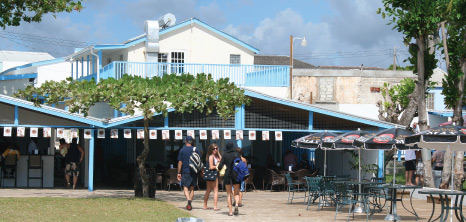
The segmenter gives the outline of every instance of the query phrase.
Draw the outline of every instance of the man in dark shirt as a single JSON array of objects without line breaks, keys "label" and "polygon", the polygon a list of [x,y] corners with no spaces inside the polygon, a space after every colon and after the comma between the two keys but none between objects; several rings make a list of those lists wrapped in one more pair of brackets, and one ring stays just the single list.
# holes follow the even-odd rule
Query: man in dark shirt
[{"label": "man in dark shirt", "polygon": [[[188,202],[186,207],[188,211],[192,209],[191,203],[194,196],[194,187],[197,183],[197,179],[198,175],[196,173],[192,172],[189,166],[189,159],[195,148],[191,145],[195,142],[191,136],[187,136],[185,139],[185,146],[181,148],[178,157],[178,173],[177,178],[181,183],[182,188],[183,186],[184,193],[186,197]],[[200,153],[196,148],[195,152]]]}]

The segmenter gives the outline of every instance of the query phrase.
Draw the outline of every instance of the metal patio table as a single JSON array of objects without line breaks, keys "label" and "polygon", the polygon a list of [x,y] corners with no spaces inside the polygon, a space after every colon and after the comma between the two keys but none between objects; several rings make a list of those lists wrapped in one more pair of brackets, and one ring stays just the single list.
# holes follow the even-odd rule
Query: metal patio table
[{"label": "metal patio table", "polygon": [[[428,194],[431,199],[433,204],[432,213],[428,221],[431,221],[435,211],[435,204],[433,195],[438,195],[440,199],[441,207],[441,211],[439,217],[438,217],[432,221],[438,220],[442,222],[447,220],[449,215],[448,210],[455,210],[455,215],[458,221],[465,221],[466,219],[463,215],[462,206],[463,208],[463,199],[466,194],[466,192],[462,191],[440,190],[422,190],[417,192],[420,194]],[[452,198],[455,196],[454,206],[450,206],[449,196]]]},{"label": "metal patio table", "polygon": [[[416,212],[412,204],[412,197],[415,190],[419,188],[423,188],[420,186],[416,186],[396,185],[391,184],[387,185],[381,185],[379,186],[388,189],[390,196],[390,197],[386,199],[391,202],[389,214],[385,217],[384,221],[399,221],[402,219],[398,216],[397,211],[397,201],[400,201],[404,209],[415,216],[417,222],[419,219],[419,217]],[[404,191],[407,190],[413,190],[410,195],[410,202],[411,210],[407,209],[402,200],[403,199]],[[397,198],[397,190],[402,190],[403,192],[400,198]]]}]

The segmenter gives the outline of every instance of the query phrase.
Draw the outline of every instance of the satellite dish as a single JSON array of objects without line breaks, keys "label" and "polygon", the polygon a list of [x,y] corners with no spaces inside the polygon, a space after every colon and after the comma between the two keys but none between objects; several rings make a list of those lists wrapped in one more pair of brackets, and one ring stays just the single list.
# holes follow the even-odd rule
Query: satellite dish
[{"label": "satellite dish", "polygon": [[176,21],[176,18],[173,14],[169,13],[168,13],[163,16],[163,17],[159,19],[159,25],[163,28],[171,27],[171,26],[175,25]]}]

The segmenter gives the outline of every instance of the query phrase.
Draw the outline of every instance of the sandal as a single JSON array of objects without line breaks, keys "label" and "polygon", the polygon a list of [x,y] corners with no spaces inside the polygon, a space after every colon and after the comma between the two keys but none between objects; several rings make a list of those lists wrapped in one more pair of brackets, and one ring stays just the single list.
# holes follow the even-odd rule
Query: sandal
[{"label": "sandal", "polygon": [[231,213],[228,213],[228,216],[233,216],[233,213],[229,212]]},{"label": "sandal", "polygon": [[242,207],[243,206],[241,202],[240,204],[239,202],[238,207]]},{"label": "sandal", "polygon": [[220,211],[222,209],[218,208],[214,208],[214,211]]}]

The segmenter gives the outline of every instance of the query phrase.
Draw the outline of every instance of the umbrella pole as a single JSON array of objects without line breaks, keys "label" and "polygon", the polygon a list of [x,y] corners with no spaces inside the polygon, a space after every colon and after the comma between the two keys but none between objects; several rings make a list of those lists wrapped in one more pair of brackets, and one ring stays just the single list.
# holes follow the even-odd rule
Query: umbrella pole
[{"label": "umbrella pole", "polygon": [[[451,192],[453,192],[454,178],[453,179],[454,175],[454,165],[453,167],[454,161],[454,151],[451,151],[452,155],[451,160]],[[452,210],[453,206],[453,194],[450,199],[450,222],[452,222],[453,212]],[[448,143],[448,149],[450,149],[450,145]],[[455,197],[458,198],[458,197],[459,196]]]},{"label": "umbrella pole", "polygon": [[326,162],[327,158],[326,157],[327,150],[325,148],[324,153],[324,176],[326,176],[327,166]]},{"label": "umbrella pole", "polygon": [[392,182],[393,180],[393,186],[395,186],[396,170],[396,158],[395,154],[397,153],[397,149],[395,148],[394,147],[394,151],[393,160],[394,160],[393,165],[393,177]]}]

